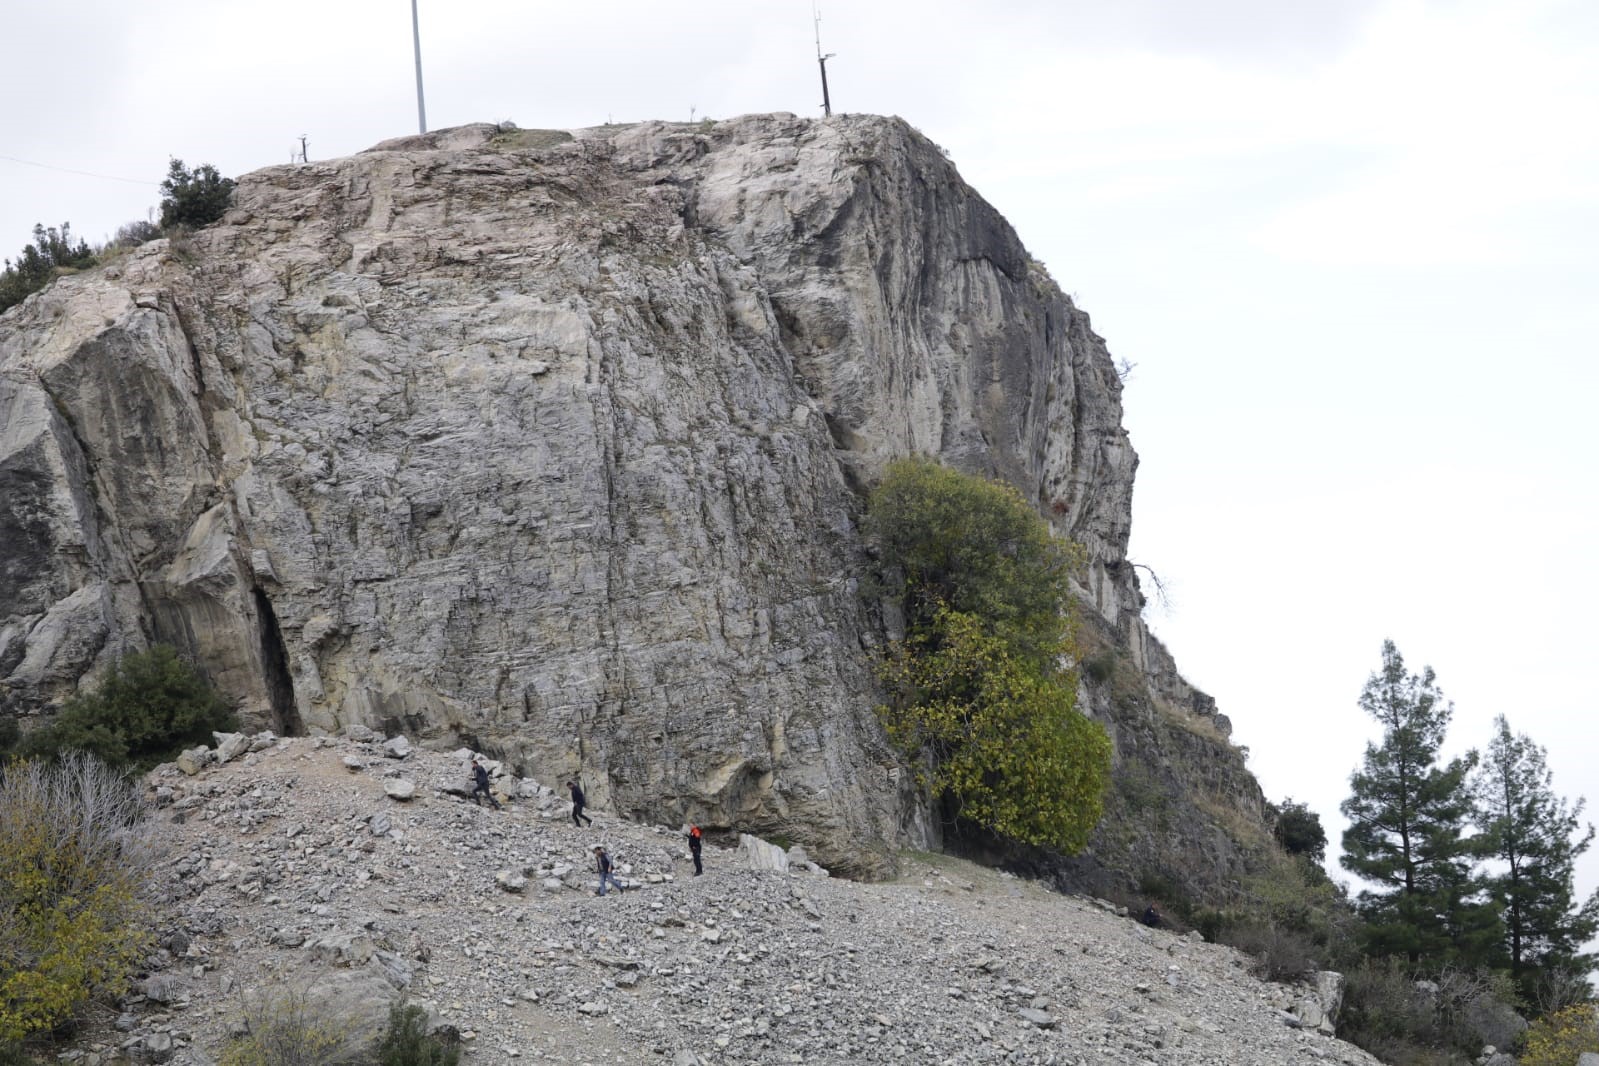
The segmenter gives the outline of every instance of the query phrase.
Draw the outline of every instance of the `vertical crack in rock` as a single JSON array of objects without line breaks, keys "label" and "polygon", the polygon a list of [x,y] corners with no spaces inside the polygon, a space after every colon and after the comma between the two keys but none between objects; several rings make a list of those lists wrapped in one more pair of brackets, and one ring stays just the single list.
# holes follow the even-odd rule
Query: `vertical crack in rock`
[{"label": "vertical crack in rock", "polygon": [[303,735],[305,730],[295,703],[293,687],[288,666],[288,658],[276,614],[269,599],[260,587],[254,587],[253,594],[259,630],[261,662],[275,728],[284,735]]}]

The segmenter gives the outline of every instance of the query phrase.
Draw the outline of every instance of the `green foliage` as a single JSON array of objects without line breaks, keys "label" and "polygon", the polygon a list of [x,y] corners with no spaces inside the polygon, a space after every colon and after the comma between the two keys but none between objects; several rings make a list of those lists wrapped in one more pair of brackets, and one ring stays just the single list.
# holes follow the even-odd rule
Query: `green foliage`
[{"label": "green foliage", "polygon": [[866,526],[878,547],[887,584],[899,593],[907,622],[907,638],[882,666],[890,700],[878,710],[894,743],[921,761],[922,783],[946,801],[955,814],[1019,842],[1074,852],[1084,847],[1102,811],[1109,779],[1110,743],[1102,728],[1075,711],[1075,683],[1058,668],[1067,634],[1066,593],[1073,548],[1051,536],[1046,525],[1013,488],[947,470],[924,458],[895,462],[871,499]]},{"label": "green foliage", "polygon": [[1103,729],[1075,712],[1073,690],[1057,679],[1042,676],[1009,651],[1002,639],[986,635],[975,616],[941,607],[928,627],[916,634],[884,668],[893,697],[882,713],[889,735],[902,749],[928,758],[928,786],[955,801],[959,815],[1023,843],[1051,846],[1070,853],[1082,850],[1100,816],[1109,776],[1110,743]]},{"label": "green foliage", "polygon": [[24,753],[39,756],[74,750],[91,752],[111,764],[153,764],[186,744],[209,742],[213,730],[231,729],[235,721],[229,705],[169,646],[157,645],[144,652],[121,658],[95,689],[71,698],[51,726],[34,731],[22,740]]},{"label": "green foliage", "polygon": [[1296,802],[1290,798],[1285,800],[1278,812],[1274,832],[1276,839],[1290,855],[1303,855],[1318,863],[1324,860],[1327,839],[1318,814],[1305,804]]},{"label": "green foliage", "polygon": [[1575,899],[1574,864],[1594,839],[1594,828],[1580,823],[1584,803],[1580,798],[1574,806],[1555,793],[1543,750],[1524,735],[1513,735],[1505,717],[1499,716],[1485,763],[1473,778],[1478,825],[1499,868],[1487,878],[1490,897],[1501,907],[1504,917],[1504,948],[1514,978],[1520,982],[1529,999],[1536,997],[1540,975],[1551,970],[1580,976],[1592,968],[1594,956],[1581,950],[1599,929],[1599,892],[1579,906]]},{"label": "green foliage", "polygon": [[145,884],[154,858],[136,787],[91,756],[71,754],[52,764],[14,759],[0,771],[0,916],[0,1044],[20,1041],[70,1021],[92,998],[121,991],[147,949]]},{"label": "green foliage", "polygon": [[1532,1022],[1526,1034],[1518,1061],[1521,1066],[1572,1066],[1584,1052],[1599,1053],[1599,1027],[1594,1003],[1581,1003],[1566,1008]]},{"label": "green foliage", "polygon": [[359,1066],[366,1060],[359,1043],[346,1020],[333,1017],[303,992],[279,989],[263,997],[254,1008],[247,1011],[248,1034],[228,1045],[221,1057],[219,1066]]},{"label": "green foliage", "polygon": [[178,159],[174,158],[170,160],[168,174],[160,186],[162,194],[160,224],[163,229],[175,226],[202,227],[220,219],[228,208],[235,184],[232,179],[222,177],[212,164],[202,164],[191,171]]},{"label": "green foliage", "polygon": [[397,1004],[391,1007],[387,1029],[377,1048],[377,1060],[380,1066],[457,1066],[460,1055],[459,1048],[427,1033],[425,1011],[418,1007]]},{"label": "green foliage", "polygon": [[41,289],[62,269],[79,269],[94,265],[95,259],[86,242],[79,240],[74,245],[69,223],[63,223],[59,231],[36,224],[33,231],[34,242],[24,246],[16,261],[6,259],[4,271],[0,273],[0,312],[5,310]]},{"label": "green foliage", "polygon": [[1499,939],[1497,912],[1476,899],[1479,890],[1473,879],[1473,860],[1482,843],[1459,833],[1473,806],[1465,777],[1478,760],[1475,751],[1439,766],[1439,753],[1453,709],[1438,690],[1430,667],[1420,675],[1408,674],[1393,642],[1384,642],[1382,669],[1368,680],[1359,704],[1383,726],[1382,743],[1367,745],[1362,768],[1351,776],[1351,795],[1340,805],[1350,824],[1343,837],[1343,867],[1378,887],[1362,892],[1359,898],[1370,954],[1403,956],[1413,964],[1420,959],[1485,961]]},{"label": "green foliage", "polygon": [[985,632],[1002,639],[1010,653],[1029,660],[1043,672],[1052,671],[1065,646],[1068,574],[1081,555],[1073,546],[1052,536],[1046,524],[1013,487],[950,470],[925,457],[895,461],[870,499],[864,530],[878,547],[886,578],[903,599],[908,632],[928,629],[941,607],[981,619]]}]

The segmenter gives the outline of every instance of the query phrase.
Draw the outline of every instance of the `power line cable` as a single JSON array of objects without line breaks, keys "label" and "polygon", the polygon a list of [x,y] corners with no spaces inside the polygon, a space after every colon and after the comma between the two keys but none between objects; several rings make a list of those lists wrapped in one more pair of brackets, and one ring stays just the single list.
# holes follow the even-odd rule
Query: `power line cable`
[{"label": "power line cable", "polygon": [[157,186],[162,183],[138,179],[129,179],[40,163],[6,155],[0,153],[0,159],[24,165],[100,179],[135,184]]}]

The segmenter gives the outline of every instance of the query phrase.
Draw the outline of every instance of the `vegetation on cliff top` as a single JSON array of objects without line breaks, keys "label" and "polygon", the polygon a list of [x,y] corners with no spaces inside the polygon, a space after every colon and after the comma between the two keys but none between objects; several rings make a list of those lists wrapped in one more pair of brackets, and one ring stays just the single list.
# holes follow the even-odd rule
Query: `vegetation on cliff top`
[{"label": "vegetation on cliff top", "polygon": [[108,253],[137,246],[149,240],[208,225],[220,219],[227,210],[235,184],[233,180],[222,176],[210,163],[190,169],[178,159],[171,159],[167,176],[161,183],[160,226],[141,220],[121,226],[113,239],[92,250],[84,239],[73,242],[70,223],[63,223],[59,229],[35,225],[32,243],[26,244],[15,260],[7,259],[0,273],[0,313],[18,303],[64,273],[93,267]]},{"label": "vegetation on cliff top", "polygon": [[895,462],[871,498],[866,529],[878,549],[883,578],[904,612],[906,637],[893,648],[882,669],[890,698],[878,711],[891,738],[916,761],[921,782],[944,803],[947,816],[979,825],[1014,841],[1075,852],[1084,847],[1101,813],[1110,770],[1110,743],[1102,727],[1076,712],[1074,676],[1059,666],[1068,641],[1067,580],[1079,553],[1051,535],[1045,523],[1012,487],[955,472],[923,457]]}]

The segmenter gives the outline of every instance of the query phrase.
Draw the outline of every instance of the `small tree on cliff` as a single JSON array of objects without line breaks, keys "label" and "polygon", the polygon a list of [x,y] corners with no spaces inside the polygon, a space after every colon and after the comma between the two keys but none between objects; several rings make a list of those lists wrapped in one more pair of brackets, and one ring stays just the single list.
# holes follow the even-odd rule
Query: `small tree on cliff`
[{"label": "small tree on cliff", "polygon": [[1482,842],[1460,834],[1473,808],[1465,779],[1479,757],[1473,752],[1439,766],[1439,754],[1453,710],[1437,686],[1430,666],[1420,675],[1409,674],[1394,643],[1384,642],[1381,669],[1370,677],[1360,697],[1360,706],[1383,726],[1382,742],[1367,745],[1362,768],[1351,775],[1351,794],[1340,806],[1350,824],[1343,837],[1342,867],[1377,886],[1358,896],[1370,954],[1404,956],[1408,961],[1457,959],[1482,963],[1499,937],[1494,911],[1474,899],[1481,887],[1473,879],[1474,858]]},{"label": "small tree on cliff", "polygon": [[1074,852],[1084,847],[1100,815],[1109,774],[1110,743],[1102,728],[1075,711],[1075,680],[1059,668],[1067,631],[1067,577],[1076,555],[1071,546],[1052,537],[1043,521],[1011,487],[951,471],[925,458],[896,461],[870,500],[866,529],[878,548],[884,582],[900,601],[906,620],[906,639],[894,649],[882,669],[890,699],[879,711],[892,740],[921,763],[922,782],[946,803],[948,812],[1018,841]]},{"label": "small tree on cliff", "polygon": [[227,210],[235,184],[233,180],[222,176],[212,164],[202,164],[191,171],[178,158],[170,159],[168,175],[160,185],[162,194],[160,223],[163,228],[180,225],[197,228],[218,221]]}]

